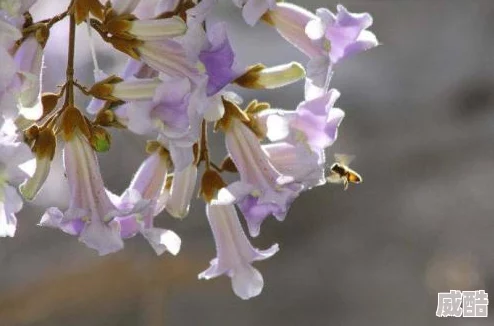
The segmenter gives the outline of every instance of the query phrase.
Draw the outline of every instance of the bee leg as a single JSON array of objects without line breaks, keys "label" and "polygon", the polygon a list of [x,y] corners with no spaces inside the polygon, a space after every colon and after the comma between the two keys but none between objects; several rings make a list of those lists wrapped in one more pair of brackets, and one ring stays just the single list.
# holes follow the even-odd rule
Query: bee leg
[{"label": "bee leg", "polygon": [[344,178],[343,181],[344,187],[345,192],[348,188],[349,183],[347,178]]}]

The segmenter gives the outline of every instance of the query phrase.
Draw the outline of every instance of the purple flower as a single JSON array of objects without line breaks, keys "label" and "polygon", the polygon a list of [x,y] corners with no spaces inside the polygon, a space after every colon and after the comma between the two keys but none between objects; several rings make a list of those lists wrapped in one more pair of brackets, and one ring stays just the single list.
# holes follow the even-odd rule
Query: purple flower
[{"label": "purple flower", "polygon": [[264,19],[267,23],[272,25],[278,32],[285,39],[309,57],[315,57],[323,54],[320,48],[314,45],[312,41],[306,36],[305,29],[306,25],[312,20],[317,17],[311,12],[302,7],[290,3],[278,2],[272,10],[269,11]]},{"label": "purple flower", "polygon": [[[197,60],[202,72],[201,76],[193,80],[199,88],[204,88],[205,96],[203,100],[203,114],[205,119],[209,121],[215,121],[221,118],[224,112],[221,98],[225,93],[224,89],[242,73],[236,68],[235,55],[228,38],[226,31],[226,25],[223,23],[217,23],[207,29],[207,34],[204,32],[201,19],[204,19],[204,15],[200,14],[196,7],[191,9],[187,13],[189,18],[188,22],[189,28],[185,36],[181,39],[181,43],[185,48],[189,58],[192,60]],[[211,3],[203,10],[210,9],[214,3]]]},{"label": "purple flower", "polygon": [[293,178],[295,181],[304,185],[304,190],[308,190],[313,187],[321,185],[325,183],[325,160],[324,151],[314,151],[309,147],[299,143],[295,145],[285,142],[278,142],[269,144],[263,145],[263,149],[267,154],[274,167],[282,174]]},{"label": "purple flower", "polygon": [[246,219],[251,236],[257,236],[260,231],[260,225],[266,217],[272,214],[280,221],[284,220],[289,207],[302,189],[302,185],[294,182],[293,178],[283,175],[275,169],[267,154],[263,149],[257,137],[247,126],[237,119],[232,119],[229,129],[225,131],[226,147],[240,175],[240,181],[235,182],[220,192],[219,200],[226,203],[233,202],[237,203]]},{"label": "purple flower", "polygon": [[132,131],[137,134],[158,135],[161,143],[170,151],[176,170],[182,170],[192,162],[191,146],[199,139],[200,128],[205,112],[204,108],[209,102],[206,97],[204,80],[198,85],[193,83],[187,78],[168,77],[162,74],[163,81],[157,78],[149,79],[133,79],[113,85],[110,96],[129,101],[126,105],[116,111],[119,121],[124,124]]},{"label": "purple flower", "polygon": [[167,200],[168,192],[165,188],[169,165],[169,155],[166,150],[160,148],[148,157],[141,165],[134,177],[129,187],[120,198],[119,203],[119,209],[126,211],[139,211],[126,217],[116,217],[113,221],[119,224],[121,238],[128,238],[133,237],[136,233],[141,233],[148,241],[158,255],[168,251],[174,255],[178,254],[182,240],[172,231],[154,227],[154,218],[161,213],[164,207],[160,203]]},{"label": "purple flower", "polygon": [[298,143],[306,144],[309,148],[315,152],[321,151],[333,144],[337,137],[338,128],[344,116],[344,112],[338,108],[333,107],[340,94],[335,88],[321,96],[310,100],[301,102],[295,111],[271,110],[267,110],[261,113],[258,119],[267,131],[267,136],[272,142],[281,141],[285,141],[295,145]]},{"label": "purple flower", "polygon": [[317,17],[308,23],[306,27],[306,32],[309,38],[321,47],[328,51],[330,59],[333,64],[350,55],[367,50],[378,45],[378,41],[373,33],[367,30],[372,24],[373,20],[370,14],[366,13],[350,13],[343,5],[337,5],[337,15],[325,8],[321,8],[316,11]]},{"label": "purple flower", "polygon": [[323,91],[327,89],[332,67],[342,59],[354,54],[365,51],[377,46],[378,42],[376,36],[371,32],[366,29],[371,26],[373,21],[371,15],[367,13],[350,13],[343,5],[338,5],[336,15],[327,9],[322,7],[316,11],[317,17],[309,22],[306,26],[306,31],[307,35],[317,47],[324,51],[324,56],[320,57],[312,57],[308,67],[308,78],[315,87],[323,88]]},{"label": "purple flower", "polygon": [[149,101],[135,101],[130,104],[127,110],[128,126],[131,131],[141,134],[144,134],[154,130],[159,130],[164,134],[168,136],[173,136],[180,135],[186,132],[190,126],[189,121],[188,109],[192,86],[189,80],[185,78],[174,78],[161,82],[156,89],[153,100]]},{"label": "purple flower", "polygon": [[71,197],[68,210],[63,214],[57,207],[49,208],[40,220],[40,225],[60,229],[69,234],[78,236],[79,240],[91,248],[97,250],[100,255],[105,255],[122,249],[124,245],[120,235],[120,228],[118,223],[110,223],[118,214],[128,215],[119,211],[105,188],[99,169],[98,162],[95,154],[84,134],[77,128],[70,139],[66,141],[64,149],[64,165],[70,189]]},{"label": "purple flower", "polygon": [[237,213],[233,205],[221,205],[207,204],[206,211],[208,218],[215,240],[216,245],[217,257],[211,261],[211,266],[206,270],[198,275],[199,279],[210,279],[225,274],[231,278],[232,288],[235,294],[239,297],[245,300],[256,296],[261,293],[264,283],[263,278],[260,272],[252,266],[252,262],[266,259],[275,254],[279,249],[277,243],[266,250],[260,250],[253,247],[246,236],[239,221]]},{"label": "purple flower", "polygon": [[265,19],[267,23],[272,24],[283,37],[308,56],[310,60],[307,69],[307,82],[306,89],[310,99],[325,93],[329,87],[329,83],[332,73],[332,67],[342,59],[356,53],[362,52],[378,45],[377,37],[366,29],[372,25],[372,17],[367,13],[349,13],[344,6],[338,5],[336,15],[327,9],[323,8],[318,9],[315,15],[300,6],[288,3],[277,3],[274,9],[268,12]]}]

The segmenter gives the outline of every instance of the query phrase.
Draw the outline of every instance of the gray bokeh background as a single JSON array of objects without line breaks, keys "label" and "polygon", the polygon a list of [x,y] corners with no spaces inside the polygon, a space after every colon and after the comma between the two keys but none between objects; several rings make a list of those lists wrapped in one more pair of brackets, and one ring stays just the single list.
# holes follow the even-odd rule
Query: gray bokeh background
[{"label": "gray bokeh background", "polygon": [[[484,289],[494,295],[494,0],[344,0],[343,4],[351,11],[368,11],[375,17],[373,29],[382,43],[380,47],[347,60],[338,66],[332,85],[343,93],[337,105],[347,111],[334,151],[358,155],[353,167],[364,175],[364,183],[345,192],[338,186],[325,186],[303,194],[294,204],[285,222],[267,221],[255,245],[264,248],[277,241],[282,250],[271,259],[257,264],[265,279],[265,287],[261,296],[246,302],[234,297],[227,276],[207,282],[197,280],[197,274],[207,267],[214,256],[214,244],[201,202],[197,201],[188,217],[180,223],[163,214],[160,224],[174,230],[183,238],[181,255],[156,257],[145,241],[139,237],[127,241],[125,251],[102,258],[72,238],[57,231],[36,227],[45,206],[66,204],[67,192],[58,161],[50,183],[33,205],[27,205],[19,217],[18,233],[15,239],[0,239],[0,325],[58,326],[197,325],[315,325],[377,325],[492,325],[494,317],[473,319],[435,317],[438,291]],[[228,22],[231,41],[238,50],[240,64],[264,63],[277,64],[295,60],[305,63],[306,59],[264,24],[248,29],[236,8],[227,0],[215,14]],[[144,157],[143,140],[124,132],[115,134],[111,153],[100,155],[102,171],[110,189],[117,192],[123,190]],[[241,92],[246,100],[257,98],[271,102],[274,107],[294,108],[303,97],[302,83],[272,92]],[[49,42],[45,73],[45,90],[52,91],[62,78],[66,53],[65,43]],[[92,67],[86,43],[79,44],[77,77],[90,84]],[[105,69],[117,71],[124,57],[113,60],[108,48],[101,45],[98,55]],[[312,10],[322,6],[334,9],[337,1],[293,1]],[[67,1],[39,1],[45,15],[65,6]],[[219,160],[225,151],[218,140],[214,150]],[[64,24],[53,30],[53,35],[64,35]],[[87,31],[80,26],[78,37],[83,40]]]}]

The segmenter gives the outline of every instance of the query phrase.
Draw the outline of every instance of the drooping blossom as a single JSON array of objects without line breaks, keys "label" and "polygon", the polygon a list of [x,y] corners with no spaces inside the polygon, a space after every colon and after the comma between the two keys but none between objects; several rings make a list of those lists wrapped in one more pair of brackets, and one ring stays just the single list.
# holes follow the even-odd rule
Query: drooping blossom
[{"label": "drooping blossom", "polygon": [[267,110],[260,113],[258,118],[266,130],[266,135],[272,142],[281,141],[285,141],[295,145],[298,143],[303,143],[315,152],[325,149],[333,144],[337,137],[338,132],[338,128],[345,114],[342,110],[333,106],[340,96],[339,90],[333,89],[319,97],[301,102],[295,111],[275,110]]},{"label": "drooping blossom", "polygon": [[369,49],[379,45],[376,36],[366,29],[372,25],[372,17],[367,13],[350,13],[343,5],[338,5],[336,14],[325,8],[318,9],[315,15],[300,6],[288,3],[277,3],[275,8],[265,16],[265,21],[273,25],[283,37],[311,58],[307,68],[308,75],[307,82],[309,91],[317,96],[323,94],[328,88],[333,66],[341,60],[349,56]]},{"label": "drooping blossom", "polygon": [[77,236],[81,242],[90,248],[97,250],[100,255],[105,255],[122,249],[124,244],[120,235],[120,225],[111,221],[119,215],[129,215],[130,212],[123,212],[118,210],[116,204],[110,198],[109,192],[105,188],[101,175],[96,155],[88,140],[88,131],[83,118],[75,108],[69,108],[64,112],[65,116],[64,134],[65,144],[63,151],[64,167],[70,191],[70,200],[68,209],[64,212],[55,207],[48,208],[40,221],[40,225],[59,229],[71,235]]},{"label": "drooping blossom", "polygon": [[225,134],[225,141],[228,152],[237,169],[240,176],[240,180],[229,185],[223,190],[230,195],[223,198],[231,198],[228,202],[237,203],[245,218],[252,236],[257,236],[260,231],[260,226],[266,217],[272,214],[280,221],[284,220],[290,206],[303,188],[302,184],[294,182],[293,177],[283,175],[275,169],[268,156],[262,147],[256,134],[239,117],[238,109],[227,103],[227,115],[223,120],[221,126]]},{"label": "drooping blossom", "polygon": [[322,185],[326,182],[325,173],[325,157],[324,150],[314,151],[303,143],[293,144],[286,142],[278,142],[262,145],[263,150],[266,152],[272,164],[281,174],[292,177],[296,183],[300,183],[304,186],[304,190],[309,190],[314,187]]},{"label": "drooping blossom", "polygon": [[169,153],[158,145],[156,149],[141,165],[128,188],[122,195],[119,200],[119,208],[122,210],[136,210],[136,205],[141,205],[145,207],[142,211],[127,216],[117,217],[113,221],[119,224],[121,237],[125,239],[132,237],[139,233],[145,237],[158,255],[167,251],[174,255],[178,254],[180,248],[181,240],[173,231],[154,227],[154,218],[163,211],[164,206],[159,204],[166,201],[168,196],[168,192],[165,188],[169,166]]},{"label": "drooping blossom", "polygon": [[246,236],[239,221],[235,207],[232,205],[216,205],[209,202],[206,207],[206,213],[215,239],[217,256],[211,262],[211,266],[206,270],[199,274],[199,279],[210,279],[222,275],[226,275],[231,278],[232,288],[235,294],[239,297],[245,300],[256,296],[261,293],[264,283],[262,275],[257,269],[252,266],[253,262],[267,259],[275,254],[279,249],[277,244],[272,245],[269,249],[261,250],[254,248]]},{"label": "drooping blossom", "polygon": [[[154,90],[148,93],[143,87],[142,97],[138,100],[129,102],[124,110],[119,113],[125,121],[129,129],[138,134],[158,134],[171,154],[176,170],[180,171],[192,163],[192,145],[197,142],[200,132],[200,128],[205,100],[205,93],[203,88],[195,86],[188,78],[167,78],[150,87]],[[154,80],[140,79],[130,83],[153,84]]]}]

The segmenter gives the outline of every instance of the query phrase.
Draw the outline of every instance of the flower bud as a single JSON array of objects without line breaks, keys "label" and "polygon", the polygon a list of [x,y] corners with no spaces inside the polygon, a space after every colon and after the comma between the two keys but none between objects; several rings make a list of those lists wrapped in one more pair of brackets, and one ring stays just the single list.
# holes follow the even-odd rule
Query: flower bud
[{"label": "flower bud", "polygon": [[305,77],[305,70],[302,65],[296,62],[292,62],[287,64],[268,68],[261,64],[256,65],[251,67],[246,73],[235,80],[235,83],[245,88],[258,89],[272,89],[282,87],[296,82]]},{"label": "flower bud", "polygon": [[34,198],[40,190],[45,182],[49,174],[52,161],[55,153],[56,145],[56,139],[55,135],[51,129],[45,128],[38,133],[34,142],[33,151],[36,157],[36,167],[34,175],[23,183],[19,188],[19,190],[25,199],[30,200],[34,199]]},{"label": "flower bud", "polygon": [[96,152],[106,152],[110,149],[111,143],[111,135],[103,128],[99,126],[93,126],[90,141],[91,145]]},{"label": "flower bud", "polygon": [[194,192],[197,176],[197,168],[195,164],[191,164],[183,170],[178,172],[174,172],[173,180],[170,191],[170,196],[166,204],[166,209],[169,214],[177,218],[185,218],[188,214],[190,205]]}]

